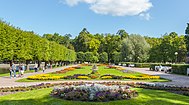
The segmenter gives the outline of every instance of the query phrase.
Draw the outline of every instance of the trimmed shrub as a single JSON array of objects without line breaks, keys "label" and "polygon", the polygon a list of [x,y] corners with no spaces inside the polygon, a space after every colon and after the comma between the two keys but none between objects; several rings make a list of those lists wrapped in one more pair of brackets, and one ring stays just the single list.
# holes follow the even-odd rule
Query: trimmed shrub
[{"label": "trimmed shrub", "polygon": [[189,68],[189,64],[176,64],[172,65],[172,73],[186,75],[187,73],[187,68]]},{"label": "trimmed shrub", "polygon": [[134,63],[135,67],[144,68],[146,68],[150,67],[150,63]]}]

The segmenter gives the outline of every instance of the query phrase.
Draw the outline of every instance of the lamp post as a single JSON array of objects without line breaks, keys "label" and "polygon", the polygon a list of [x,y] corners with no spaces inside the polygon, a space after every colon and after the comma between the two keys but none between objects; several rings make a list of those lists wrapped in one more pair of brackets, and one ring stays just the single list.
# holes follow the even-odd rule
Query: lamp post
[{"label": "lamp post", "polygon": [[177,58],[178,52],[175,52],[176,59],[175,60],[175,64],[177,62]]}]

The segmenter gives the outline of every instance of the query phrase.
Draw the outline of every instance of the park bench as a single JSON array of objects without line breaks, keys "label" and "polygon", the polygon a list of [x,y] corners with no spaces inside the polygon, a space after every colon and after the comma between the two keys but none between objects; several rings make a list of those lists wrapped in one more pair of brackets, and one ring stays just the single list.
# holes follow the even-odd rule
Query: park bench
[{"label": "park bench", "polygon": [[167,66],[163,66],[159,65],[161,66],[155,66],[155,71],[164,71],[166,73],[170,73],[172,68],[172,67]]}]

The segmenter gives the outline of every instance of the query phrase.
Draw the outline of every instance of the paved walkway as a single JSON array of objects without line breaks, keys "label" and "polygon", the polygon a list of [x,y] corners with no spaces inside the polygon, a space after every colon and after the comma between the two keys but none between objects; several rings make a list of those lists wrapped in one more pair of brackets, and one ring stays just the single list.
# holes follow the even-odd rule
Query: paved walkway
[{"label": "paved walkway", "polygon": [[[161,72],[149,71],[149,68],[136,68],[124,67],[125,69],[138,72],[151,75],[157,75],[162,77],[163,78],[168,79],[173,81],[169,82],[159,83],[162,84],[174,85],[181,86],[185,86],[189,87],[189,76],[185,76],[172,74],[168,74]],[[0,87],[4,87],[19,86],[25,86],[34,85],[42,83],[51,83],[68,82],[77,82],[82,81],[89,82],[88,80],[76,80],[72,81],[74,80],[57,81],[53,81],[37,82],[16,82],[14,81],[18,80],[22,78],[15,78],[9,79],[11,78],[7,76],[5,77],[0,77]],[[46,70],[45,73],[48,73],[58,71],[68,67],[70,66],[64,66],[66,67],[55,68],[51,70],[51,69]],[[43,74],[43,72],[41,71],[34,73],[29,73],[25,74],[23,78],[25,78],[31,75],[39,74]],[[91,80],[90,82],[106,82],[113,81],[111,80],[94,80],[96,81]],[[114,80],[117,81],[123,82],[127,82],[129,81]]]},{"label": "paved walkway", "polygon": [[[50,83],[48,81],[46,82],[14,82],[16,81],[23,78],[27,78],[29,76],[37,74],[42,74],[54,72],[59,71],[65,68],[69,67],[71,66],[63,66],[65,67],[61,67],[50,69],[45,70],[45,73],[44,73],[41,71],[30,73],[26,73],[25,72],[24,77],[20,78],[22,77],[13,78],[9,79],[11,78],[8,76],[0,77],[0,87],[4,87],[15,86],[24,86],[37,84],[42,83]],[[57,82],[55,81],[49,81],[52,82]]]},{"label": "paved walkway", "polygon": [[149,68],[137,68],[123,67],[126,68],[128,70],[129,70],[142,73],[152,75],[156,75],[161,77],[167,79],[171,80],[171,82],[164,82],[162,83],[161,81],[161,84],[173,85],[180,86],[184,86],[189,87],[189,76],[179,75],[174,74],[170,74],[162,72],[150,71]]}]

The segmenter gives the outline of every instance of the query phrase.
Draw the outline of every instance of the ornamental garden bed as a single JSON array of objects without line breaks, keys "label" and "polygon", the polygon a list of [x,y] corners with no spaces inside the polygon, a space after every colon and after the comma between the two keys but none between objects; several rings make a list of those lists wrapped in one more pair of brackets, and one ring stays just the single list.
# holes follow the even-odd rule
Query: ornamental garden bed
[{"label": "ornamental garden bed", "polygon": [[70,67],[60,71],[54,72],[49,74],[45,74],[29,76],[29,77],[19,80],[16,81],[19,82],[30,82],[41,81],[45,81],[54,80],[52,81],[59,80],[123,80],[123,81],[125,80],[130,81],[128,80],[137,81],[144,81],[161,82],[166,82],[170,80],[167,80],[163,79],[158,76],[154,76],[143,74],[140,73],[127,70],[126,70],[123,68],[115,66],[106,66],[98,65],[98,69],[97,71],[93,71],[91,70],[92,66],[88,65],[84,64],[86,65],[82,65],[74,67]]},{"label": "ornamental garden bed", "polygon": [[109,86],[101,84],[83,84],[85,85],[80,85],[76,86],[72,85],[73,86],[65,86],[55,87],[51,93],[51,96],[59,98],[66,100],[81,101],[85,101],[100,102],[105,101],[105,102],[109,101],[122,100],[130,99],[138,96],[138,94],[135,90],[131,90],[128,88],[130,88],[129,86],[125,86],[115,85]]},{"label": "ornamental garden bed", "polygon": [[[48,105],[53,104],[58,105],[56,104],[71,105],[75,104],[78,105],[86,105],[90,104],[94,105],[98,104],[102,105],[106,104],[111,105],[126,105],[124,104],[131,105],[145,104],[152,105],[159,105],[186,104],[186,105],[189,103],[189,99],[188,96],[178,95],[184,93],[184,95],[188,95],[185,93],[189,93],[189,87],[169,86],[150,83],[138,82],[66,82],[62,83],[48,83],[29,86],[16,87],[12,87],[0,88],[0,92],[1,94],[5,94],[5,96],[0,96],[0,101],[1,105],[19,105],[21,101],[22,105],[41,105],[46,104]],[[174,93],[170,93],[170,91],[173,92],[174,90]],[[177,94],[173,94],[177,92],[179,93]],[[6,95],[7,94],[5,93],[10,94],[11,95]],[[86,101],[84,102],[81,101]]]}]

